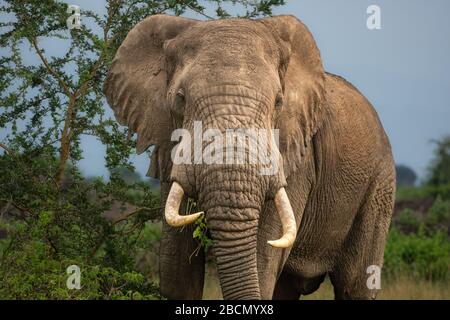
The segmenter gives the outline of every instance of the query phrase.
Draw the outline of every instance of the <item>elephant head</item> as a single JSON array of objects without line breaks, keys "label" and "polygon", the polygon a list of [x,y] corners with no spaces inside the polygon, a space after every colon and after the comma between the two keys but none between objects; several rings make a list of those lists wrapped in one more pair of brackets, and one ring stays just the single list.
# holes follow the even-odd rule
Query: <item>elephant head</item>
[{"label": "elephant head", "polygon": [[[212,239],[224,298],[260,298],[257,264],[257,235],[259,215],[267,200],[274,200],[278,215],[272,219],[280,219],[283,231],[280,239],[269,241],[270,245],[280,248],[290,247],[295,240],[297,229],[295,218],[300,219],[301,213],[294,213],[285,190],[287,177],[297,170],[313,136],[321,123],[324,91],[324,73],[318,49],[309,31],[299,20],[291,16],[281,16],[257,20],[234,19],[213,21],[200,21],[164,15],[156,15],[143,20],[131,30],[116,54],[106,80],[104,89],[107,99],[119,122],[137,134],[137,152],[141,153],[154,144],[149,175],[172,184],[165,208],[166,221],[175,228],[193,222],[201,213],[181,216],[178,212],[184,194],[197,199],[204,212]],[[197,120],[202,122],[202,130],[213,129],[223,133],[227,130],[245,128],[264,129],[271,133],[279,129],[279,146],[269,135],[256,143],[266,143],[276,155],[278,171],[271,175],[260,174],[262,163],[196,163],[195,159],[190,163],[174,164],[171,158],[173,144],[171,137],[173,130],[181,128],[195,135],[194,124]],[[179,144],[190,143],[183,138]],[[203,147],[209,142],[202,142]]]}]

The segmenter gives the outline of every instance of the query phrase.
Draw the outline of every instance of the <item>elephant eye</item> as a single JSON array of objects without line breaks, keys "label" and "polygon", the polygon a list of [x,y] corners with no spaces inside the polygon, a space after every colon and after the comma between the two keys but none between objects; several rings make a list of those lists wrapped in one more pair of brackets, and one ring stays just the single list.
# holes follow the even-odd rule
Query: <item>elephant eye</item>
[{"label": "elephant eye", "polygon": [[176,95],[178,99],[179,98],[180,98],[184,100],[185,97],[183,89],[179,89]]},{"label": "elephant eye", "polygon": [[279,109],[280,108],[282,107],[283,103],[283,97],[281,93],[279,93],[276,98],[275,101],[275,108]]},{"label": "elephant eye", "polygon": [[176,94],[176,99],[175,97],[176,103],[176,105],[181,106],[179,105],[184,105],[185,101],[185,95],[183,89],[179,89],[177,93]]}]

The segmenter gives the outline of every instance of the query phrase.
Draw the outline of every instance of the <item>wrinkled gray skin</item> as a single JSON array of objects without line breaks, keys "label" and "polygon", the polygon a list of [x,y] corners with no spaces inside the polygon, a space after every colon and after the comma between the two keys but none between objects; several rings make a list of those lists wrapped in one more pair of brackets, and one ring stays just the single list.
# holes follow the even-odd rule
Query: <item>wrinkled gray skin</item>
[{"label": "wrinkled gray skin", "polygon": [[[297,299],[316,290],[326,275],[330,275],[336,298],[375,298],[376,291],[367,289],[367,266],[382,265],[385,241],[392,214],[395,189],[394,163],[389,142],[373,107],[352,85],[340,77],[324,72],[319,52],[311,35],[305,26],[293,16],[281,16],[258,20],[233,19],[207,22],[163,15],[146,18],[131,31],[118,51],[105,83],[105,94],[119,121],[138,134],[138,153],[144,152],[150,145],[155,145],[149,175],[161,180],[163,205],[172,181],[180,183],[187,195],[196,199],[201,209],[206,212],[206,220],[212,239],[223,295],[227,299]],[[280,129],[279,162],[281,169],[277,175],[263,176],[259,171],[260,165],[172,165],[170,153],[174,145],[170,140],[171,132],[178,127],[192,130],[194,120],[203,122],[204,129],[255,128]],[[198,244],[192,237],[193,226],[176,229],[164,223],[160,255],[160,285],[162,294],[174,299],[198,299],[202,298],[204,275],[204,254],[188,259]],[[297,219],[298,232],[295,244],[287,249],[273,248],[266,241],[277,239],[282,235],[280,220],[273,203],[274,193],[284,185]]]}]

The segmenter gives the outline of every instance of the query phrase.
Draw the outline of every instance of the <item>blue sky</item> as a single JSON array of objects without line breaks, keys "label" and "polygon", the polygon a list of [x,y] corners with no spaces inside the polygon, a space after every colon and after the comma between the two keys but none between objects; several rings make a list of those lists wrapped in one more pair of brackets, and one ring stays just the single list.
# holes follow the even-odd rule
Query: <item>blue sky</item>
[{"label": "blue sky", "polygon": [[[450,20],[448,16],[450,9],[450,1],[444,0],[380,0],[376,1],[356,0],[290,0],[286,5],[275,10],[273,14],[293,14],[305,23],[313,34],[319,47],[326,70],[344,77],[353,84],[369,99],[376,109],[391,142],[396,162],[410,166],[423,178],[432,155],[433,145],[430,141],[450,133]],[[83,171],[89,175],[107,175],[103,160],[104,147],[94,139],[86,136],[83,140],[84,158],[81,163]],[[381,30],[370,30],[366,28],[367,6],[377,4],[381,9]],[[82,8],[104,13],[104,1],[69,0],[68,3],[78,5]],[[137,169],[143,176],[146,172],[149,164],[149,158],[145,155],[133,156]],[[63,54],[67,46],[59,41],[46,46],[48,54],[55,55]],[[186,16],[197,18],[202,17],[189,12]]]}]

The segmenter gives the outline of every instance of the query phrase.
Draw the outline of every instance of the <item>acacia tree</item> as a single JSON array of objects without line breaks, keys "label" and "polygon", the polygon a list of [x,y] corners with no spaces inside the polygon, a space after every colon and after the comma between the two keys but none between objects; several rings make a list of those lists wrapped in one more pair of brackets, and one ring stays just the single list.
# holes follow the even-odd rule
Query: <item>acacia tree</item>
[{"label": "acacia tree", "polygon": [[428,184],[435,186],[444,185],[450,185],[450,134],[438,140],[432,141],[436,144],[436,148],[434,152],[434,157],[429,168],[429,177]]},{"label": "acacia tree", "polygon": [[[134,271],[133,253],[146,221],[160,217],[156,197],[145,183],[126,184],[120,176],[118,166],[134,170],[129,158],[136,145],[126,128],[120,127],[107,111],[102,90],[104,78],[117,49],[133,25],[150,15],[164,13],[179,15],[189,11],[200,15],[206,19],[231,17],[225,8],[237,4],[243,16],[249,18],[270,14],[273,7],[283,4],[283,0],[243,1],[185,1],[109,0],[105,2],[105,14],[81,9],[81,27],[69,30],[66,21],[70,15],[67,3],[51,0],[5,0],[0,5],[0,129],[0,201],[0,223],[8,230],[9,238],[0,242],[0,298],[37,297],[63,298],[72,297],[104,298],[123,297],[149,297],[155,293],[154,287],[140,274]],[[111,175],[107,183],[100,179],[86,180],[79,172],[78,163],[82,156],[81,137],[92,134],[106,146],[106,165]],[[92,279],[82,290],[70,291],[60,284],[65,282],[65,268],[71,262],[85,267],[84,279]],[[58,42],[68,48],[62,56],[51,57],[46,47]],[[120,204],[121,216],[111,221],[103,217],[118,200]],[[35,59],[26,59],[30,51]],[[120,283],[120,290],[110,283]],[[215,12],[213,17],[205,12]]]}]

